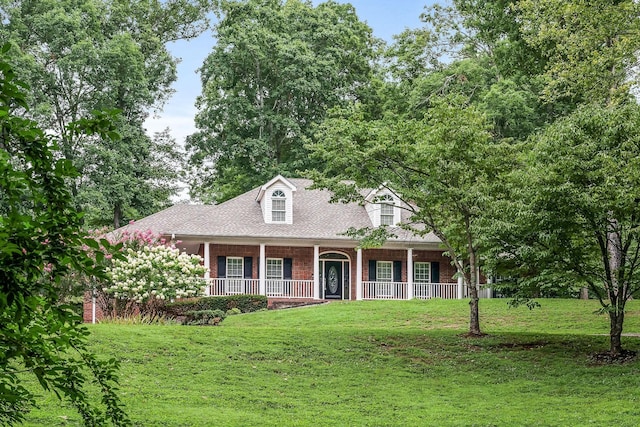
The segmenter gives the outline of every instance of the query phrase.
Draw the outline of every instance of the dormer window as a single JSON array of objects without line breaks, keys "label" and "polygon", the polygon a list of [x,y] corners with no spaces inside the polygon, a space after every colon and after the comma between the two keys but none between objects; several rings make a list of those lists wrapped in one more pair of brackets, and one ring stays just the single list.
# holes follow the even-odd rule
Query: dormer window
[{"label": "dormer window", "polygon": [[294,208],[293,210],[294,194],[297,189],[290,181],[280,175],[278,175],[260,188],[256,200],[260,205],[265,224],[293,224],[293,220]]},{"label": "dormer window", "polygon": [[395,204],[392,196],[388,195],[384,195],[379,198],[380,206],[380,225],[386,225],[391,226],[395,225],[395,210],[394,206]]},{"label": "dormer window", "polygon": [[366,203],[365,208],[374,227],[387,226],[396,226],[401,223],[401,204],[399,196],[392,192],[383,185],[379,188],[371,191],[365,198]]},{"label": "dormer window", "polygon": [[271,203],[272,222],[286,222],[286,197],[285,193],[281,190],[275,190],[272,194],[271,200],[272,204]]}]

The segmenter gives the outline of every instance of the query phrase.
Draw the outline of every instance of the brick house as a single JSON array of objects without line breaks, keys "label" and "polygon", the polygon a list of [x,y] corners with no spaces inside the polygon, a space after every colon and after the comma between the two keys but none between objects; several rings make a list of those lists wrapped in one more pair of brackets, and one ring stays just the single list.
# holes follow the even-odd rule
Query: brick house
[{"label": "brick house", "polygon": [[[262,186],[218,205],[176,205],[120,229],[152,230],[166,237],[181,241],[179,247],[184,251],[201,255],[209,271],[205,275],[205,295],[256,294],[266,295],[270,300],[338,300],[440,298],[462,298],[467,294],[455,276],[455,271],[440,245],[440,241],[432,232],[420,237],[397,226],[409,216],[395,195],[383,187],[363,195],[365,203],[330,203],[331,192],[309,188],[313,182],[305,179],[288,179],[278,175]],[[395,236],[378,249],[357,249],[358,242],[344,233],[350,228],[378,227],[382,225],[391,227]]]}]

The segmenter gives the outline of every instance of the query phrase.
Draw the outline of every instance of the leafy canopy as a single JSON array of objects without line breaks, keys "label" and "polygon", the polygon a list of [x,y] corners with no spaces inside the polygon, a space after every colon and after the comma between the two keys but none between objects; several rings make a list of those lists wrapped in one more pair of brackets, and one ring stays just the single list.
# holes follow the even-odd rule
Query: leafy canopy
[{"label": "leafy canopy", "polygon": [[[4,45],[0,62],[0,198],[1,202],[0,215],[0,312],[0,423],[10,425],[24,420],[24,416],[36,403],[36,396],[22,384],[23,374],[33,375],[43,388],[70,402],[80,413],[85,425],[103,425],[109,420],[115,425],[122,426],[130,424],[117,395],[116,360],[100,361],[86,349],[87,331],[79,325],[80,320],[69,307],[57,305],[58,295],[57,285],[70,271],[78,270],[95,275],[104,274],[82,248],[83,244],[97,246],[97,242],[79,236],[81,218],[73,204],[67,181],[77,174],[67,159],[56,159],[53,152],[57,141],[31,121],[16,115],[16,111],[28,108],[25,93],[27,86],[18,80],[12,68],[4,59],[10,46]],[[102,118],[84,120],[74,126],[88,133],[98,132],[106,139],[112,130],[104,127]],[[87,387],[89,380],[97,384],[101,398],[101,405],[95,405]]]}]

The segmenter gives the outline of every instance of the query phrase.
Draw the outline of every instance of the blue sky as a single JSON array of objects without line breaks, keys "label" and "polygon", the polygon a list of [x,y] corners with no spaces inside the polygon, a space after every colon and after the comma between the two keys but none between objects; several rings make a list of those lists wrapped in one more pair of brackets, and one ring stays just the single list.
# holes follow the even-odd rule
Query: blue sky
[{"label": "blue sky", "polygon": [[[173,54],[182,60],[178,67],[178,79],[174,86],[176,92],[165,106],[162,112],[146,121],[146,126],[149,133],[153,133],[169,127],[173,136],[179,144],[183,144],[185,137],[195,131],[193,119],[197,111],[194,105],[196,97],[201,93],[201,86],[199,76],[196,71],[210,51],[215,42],[211,32],[206,32],[195,40],[172,43],[169,47]],[[426,4],[434,3],[428,0],[337,0],[342,3],[351,3],[355,8],[360,19],[367,22],[372,29],[375,36],[390,42],[393,35],[398,34],[406,28],[417,28],[421,26],[419,18]],[[313,0],[314,4],[319,4],[320,0]]]}]

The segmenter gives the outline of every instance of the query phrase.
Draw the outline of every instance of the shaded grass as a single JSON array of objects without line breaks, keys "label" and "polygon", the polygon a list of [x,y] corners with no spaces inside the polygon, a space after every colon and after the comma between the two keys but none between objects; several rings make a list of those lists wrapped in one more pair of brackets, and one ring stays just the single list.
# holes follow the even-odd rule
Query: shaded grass
[{"label": "shaded grass", "polygon": [[[640,424],[640,361],[621,365],[596,365],[590,362],[591,353],[608,349],[607,325],[607,318],[592,314],[599,307],[593,301],[545,300],[541,309],[508,309],[505,300],[481,300],[482,324],[489,337],[474,339],[460,337],[467,327],[468,301],[352,302],[228,317],[220,327],[92,325],[92,348],[105,356],[116,356],[121,362],[121,394],[137,426],[239,426],[262,425],[295,426],[480,426],[543,425],[548,426],[605,425],[634,426]],[[44,398],[42,408],[29,415],[28,425],[79,425],[77,416],[50,396]],[[640,303],[631,302],[625,323],[627,332],[640,332]],[[622,343],[631,350],[640,350],[640,338],[628,337]]]}]

